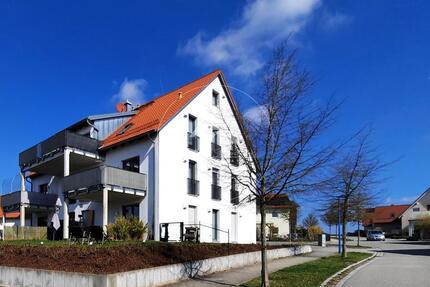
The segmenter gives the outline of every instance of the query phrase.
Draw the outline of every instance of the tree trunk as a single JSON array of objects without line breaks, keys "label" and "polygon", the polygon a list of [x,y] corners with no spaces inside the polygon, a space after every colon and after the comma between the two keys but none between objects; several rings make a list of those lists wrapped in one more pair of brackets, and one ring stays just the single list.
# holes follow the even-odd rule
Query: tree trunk
[{"label": "tree trunk", "polygon": [[342,215],[342,258],[346,258],[347,257],[346,244],[346,236],[347,218],[347,201],[346,203],[344,202],[343,210]]},{"label": "tree trunk", "polygon": [[358,229],[357,242],[357,247],[361,246],[360,245],[360,222],[358,219],[357,224]]},{"label": "tree trunk", "polygon": [[264,205],[263,205],[261,206],[260,207],[260,212],[261,220],[260,227],[261,249],[261,287],[268,287],[270,286],[269,281],[269,276],[267,262],[267,252],[265,228],[266,228],[266,213]]}]

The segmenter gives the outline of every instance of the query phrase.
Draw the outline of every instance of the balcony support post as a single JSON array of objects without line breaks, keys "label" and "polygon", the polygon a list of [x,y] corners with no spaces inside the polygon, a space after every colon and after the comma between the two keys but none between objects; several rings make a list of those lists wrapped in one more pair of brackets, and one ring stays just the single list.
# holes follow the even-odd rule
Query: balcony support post
[{"label": "balcony support post", "polygon": [[107,231],[108,219],[108,190],[107,188],[103,188],[103,216],[102,220],[103,230],[106,234]]},{"label": "balcony support post", "polygon": [[[63,204],[63,239],[68,239],[69,237],[69,211],[68,200],[64,195]],[[70,149],[66,148],[64,150],[64,177],[69,176],[70,174]]]},{"label": "balcony support post", "polygon": [[23,172],[21,172],[20,175],[21,182],[20,189],[21,194],[20,195],[20,227],[25,227],[25,207],[23,204],[23,199],[25,191],[25,176]]}]

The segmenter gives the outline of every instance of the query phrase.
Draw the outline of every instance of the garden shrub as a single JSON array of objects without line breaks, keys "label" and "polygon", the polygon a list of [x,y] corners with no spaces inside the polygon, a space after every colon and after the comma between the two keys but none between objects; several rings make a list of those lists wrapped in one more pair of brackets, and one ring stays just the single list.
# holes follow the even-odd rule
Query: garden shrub
[{"label": "garden shrub", "polygon": [[143,240],[144,236],[147,232],[147,226],[140,219],[136,217],[128,218],[122,217],[118,217],[114,223],[108,225],[107,228],[108,238],[115,240]]}]

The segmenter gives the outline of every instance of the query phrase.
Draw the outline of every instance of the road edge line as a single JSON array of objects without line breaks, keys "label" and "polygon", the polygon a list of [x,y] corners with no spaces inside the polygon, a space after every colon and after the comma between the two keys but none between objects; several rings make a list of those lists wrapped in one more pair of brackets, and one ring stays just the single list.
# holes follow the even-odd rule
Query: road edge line
[{"label": "road edge line", "polygon": [[[346,267],[339,271],[334,274],[325,280],[320,286],[321,287],[325,287],[336,277],[348,270],[358,265],[362,264],[364,265],[361,266],[349,273],[337,284],[336,283],[336,287],[340,287],[345,283],[344,280],[346,278],[351,274],[353,274],[356,270],[360,269],[365,266],[371,262],[371,260],[375,258],[377,254],[377,252],[373,252],[372,256],[369,257],[355,263]],[[368,263],[364,264],[362,263],[369,261]]]}]

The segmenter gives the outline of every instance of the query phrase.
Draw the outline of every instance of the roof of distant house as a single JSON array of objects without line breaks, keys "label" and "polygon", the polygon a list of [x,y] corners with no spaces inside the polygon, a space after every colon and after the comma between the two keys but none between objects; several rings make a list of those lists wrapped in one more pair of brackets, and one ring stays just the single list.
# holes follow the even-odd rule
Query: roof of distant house
[{"label": "roof of distant house", "polygon": [[367,210],[365,217],[363,221],[363,225],[367,226],[368,225],[379,223],[388,223],[392,222],[400,217],[400,215],[411,205],[391,205],[389,206],[381,206],[373,208]]},{"label": "roof of distant house", "polygon": [[[298,205],[293,201],[289,199],[288,195],[286,194],[280,194],[275,196],[271,199],[271,200],[267,202],[265,207],[268,209],[286,209],[297,208]],[[258,204],[257,202],[257,206],[258,208]],[[271,193],[270,195],[267,196],[271,196]]]},{"label": "roof of distant house", "polygon": [[[221,70],[216,70],[198,79],[178,88],[135,108],[137,112],[132,118],[127,121],[103,141],[101,149],[107,149],[119,144],[133,140],[149,133],[158,131],[172,118],[181,110],[197,95],[218,76],[223,77]],[[229,89],[225,86],[226,90]]]}]

